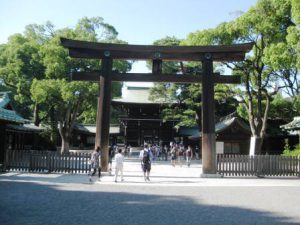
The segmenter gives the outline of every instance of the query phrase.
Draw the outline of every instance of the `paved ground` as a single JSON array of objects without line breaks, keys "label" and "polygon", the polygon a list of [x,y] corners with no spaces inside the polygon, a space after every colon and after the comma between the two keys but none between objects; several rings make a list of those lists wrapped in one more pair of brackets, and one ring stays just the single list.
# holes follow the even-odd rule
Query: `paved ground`
[{"label": "paved ground", "polygon": [[152,165],[151,181],[147,183],[143,180],[139,162],[134,160],[127,160],[125,167],[125,182],[113,183],[113,176],[104,175],[100,182],[89,183],[87,175],[75,174],[39,174],[17,173],[12,172],[0,175],[0,218],[1,224],[9,225],[60,224],[64,225],[83,224],[116,224],[123,225],[163,224],[167,225],[200,224],[208,225],[213,224],[221,225],[238,224],[256,224],[260,225],[269,224],[300,224],[300,178],[234,178],[206,179],[200,178],[201,165],[195,161],[189,169],[186,165],[173,167],[169,163],[157,162]]}]

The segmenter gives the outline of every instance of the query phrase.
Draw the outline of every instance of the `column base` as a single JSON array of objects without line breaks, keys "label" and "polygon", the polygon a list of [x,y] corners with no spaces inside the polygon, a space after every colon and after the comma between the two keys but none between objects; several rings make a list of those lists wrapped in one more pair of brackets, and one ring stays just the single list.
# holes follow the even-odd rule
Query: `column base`
[{"label": "column base", "polygon": [[200,177],[203,178],[221,178],[225,177],[221,174],[205,174],[204,173],[200,174]]}]

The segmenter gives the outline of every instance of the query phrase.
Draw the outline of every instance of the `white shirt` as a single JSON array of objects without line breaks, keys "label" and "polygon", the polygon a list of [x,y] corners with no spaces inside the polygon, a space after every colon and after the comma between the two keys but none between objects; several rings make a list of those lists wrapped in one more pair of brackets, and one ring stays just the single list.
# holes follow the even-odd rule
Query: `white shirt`
[{"label": "white shirt", "polygon": [[120,153],[117,153],[115,156],[116,167],[121,168],[119,167],[123,167],[124,160],[124,156]]}]

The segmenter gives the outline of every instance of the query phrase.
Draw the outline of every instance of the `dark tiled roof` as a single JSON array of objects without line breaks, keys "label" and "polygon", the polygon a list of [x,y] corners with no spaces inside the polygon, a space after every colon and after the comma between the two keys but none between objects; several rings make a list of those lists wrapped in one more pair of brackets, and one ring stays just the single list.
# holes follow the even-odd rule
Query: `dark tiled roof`
[{"label": "dark tiled roof", "polygon": [[[82,133],[89,134],[95,134],[96,132],[96,125],[88,125],[80,124],[76,124],[74,127],[74,129]],[[118,134],[120,133],[120,129],[119,126],[113,126],[111,125],[109,129],[109,133],[112,134]]]},{"label": "dark tiled roof", "polygon": [[292,121],[287,124],[280,126],[282,129],[289,130],[300,130],[300,117],[294,117],[293,121]]},{"label": "dark tiled roof", "polygon": [[[215,133],[219,133],[223,131],[231,126],[236,123],[237,124],[246,131],[251,132],[251,130],[249,126],[238,117],[234,117],[228,116],[230,117],[226,117],[222,120],[215,124]],[[183,134],[184,136],[188,136],[193,139],[194,138],[198,138],[202,135],[198,128],[196,127],[194,128],[189,128],[189,130],[185,130]],[[180,136],[181,135],[181,131],[179,131]]]},{"label": "dark tiled roof", "polygon": [[[10,109],[7,107],[10,103],[10,99],[7,93],[0,93],[0,120],[1,120],[18,123],[25,123],[29,122],[29,121],[18,115],[15,111]],[[12,108],[11,106],[10,108]]]}]

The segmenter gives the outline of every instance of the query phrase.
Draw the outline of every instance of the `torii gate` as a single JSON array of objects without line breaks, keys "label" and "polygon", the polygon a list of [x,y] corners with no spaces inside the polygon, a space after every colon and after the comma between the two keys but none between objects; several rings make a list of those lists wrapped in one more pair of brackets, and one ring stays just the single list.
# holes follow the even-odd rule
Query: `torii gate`
[{"label": "torii gate", "polygon": [[[72,80],[93,81],[99,81],[100,85],[100,90],[98,100],[95,146],[100,146],[102,153],[101,159],[103,171],[107,171],[108,163],[109,128],[111,96],[111,82],[119,81],[152,82],[202,83],[202,173],[201,177],[212,177],[217,176],[216,143],[215,136],[215,122],[214,117],[215,113],[214,104],[214,83],[230,83],[235,84],[240,82],[240,76],[222,76],[218,73],[213,73],[213,61],[243,61],[245,57],[245,53],[251,50],[253,45],[252,43],[234,45],[214,46],[162,46],[140,45],[113,44],[73,40],[61,38],[61,45],[69,50],[69,55],[76,58],[101,59],[101,72],[76,72],[72,74]],[[162,74],[162,61],[202,61],[202,74],[197,75],[173,74]],[[120,73],[112,71],[113,59],[132,60],[153,60],[152,73]]]}]

